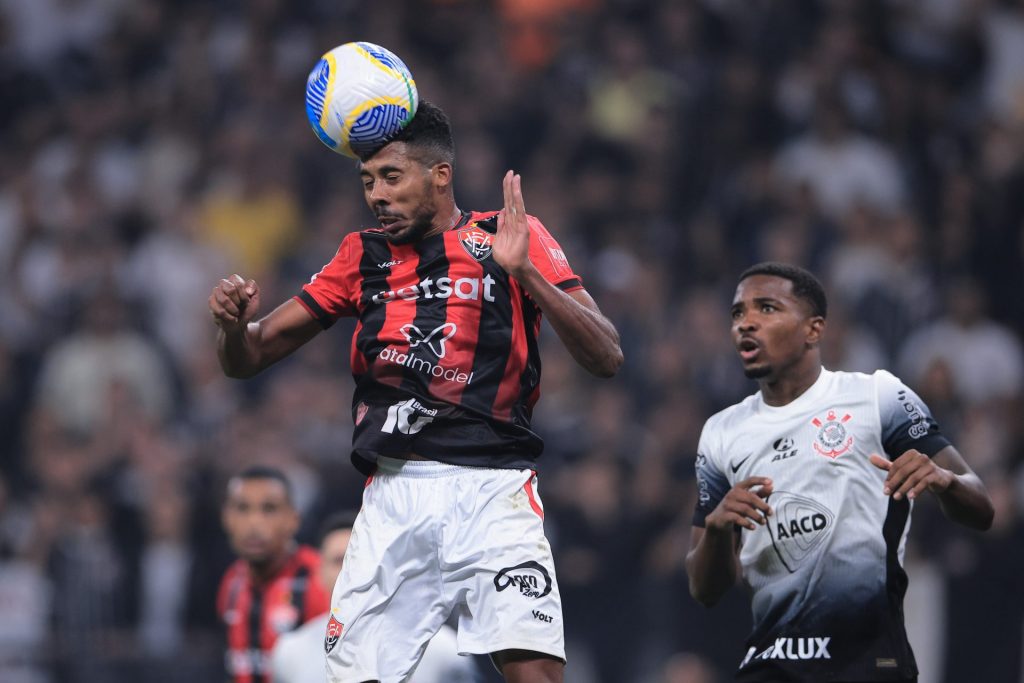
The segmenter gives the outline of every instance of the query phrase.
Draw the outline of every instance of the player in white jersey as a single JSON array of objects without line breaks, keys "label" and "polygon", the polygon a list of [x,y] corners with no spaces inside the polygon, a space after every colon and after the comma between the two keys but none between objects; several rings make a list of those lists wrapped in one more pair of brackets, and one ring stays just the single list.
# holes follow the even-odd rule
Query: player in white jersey
[{"label": "player in white jersey", "polygon": [[903,556],[913,500],[930,491],[950,519],[978,530],[990,527],[994,509],[983,484],[941,432],[926,407],[913,392],[887,371],[864,374],[827,371],[821,364],[819,345],[826,327],[827,302],[822,286],[811,273],[793,266],[765,262],[741,275],[732,306],[732,335],[747,376],[757,380],[761,391],[711,417],[703,428],[696,465],[699,494],[687,564],[692,596],[710,607],[741,578],[751,591],[754,627],[735,678],[740,681],[838,683],[917,680],[917,668],[904,630],[902,603],[907,585]]}]

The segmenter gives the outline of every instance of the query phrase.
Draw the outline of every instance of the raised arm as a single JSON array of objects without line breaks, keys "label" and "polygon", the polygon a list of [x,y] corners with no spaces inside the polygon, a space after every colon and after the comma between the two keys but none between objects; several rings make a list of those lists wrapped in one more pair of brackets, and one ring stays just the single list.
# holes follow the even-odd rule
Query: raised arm
[{"label": "raised arm", "polygon": [[617,372],[623,361],[619,335],[614,326],[600,311],[596,303],[584,289],[566,293],[545,279],[529,258],[530,230],[522,195],[520,176],[509,170],[503,181],[505,205],[499,216],[498,229],[493,243],[492,256],[530,295],[543,312],[569,352],[580,365],[598,377],[611,377]]},{"label": "raised arm", "polygon": [[257,283],[235,274],[220,281],[209,297],[209,307],[215,322],[220,329],[218,337],[218,355],[222,369],[227,376],[235,378],[251,377],[291,353],[314,337],[322,328],[302,305],[293,300],[286,301],[261,319],[255,320],[260,308],[260,292]]},{"label": "raised arm", "polygon": [[971,470],[955,447],[946,446],[931,458],[915,449],[908,450],[892,461],[876,454],[870,456],[871,463],[888,473],[883,488],[883,493],[897,499],[905,497],[912,500],[927,490],[935,494],[944,513],[949,519],[974,529],[985,530],[991,527],[994,515],[994,507],[985,487],[978,476]]}]

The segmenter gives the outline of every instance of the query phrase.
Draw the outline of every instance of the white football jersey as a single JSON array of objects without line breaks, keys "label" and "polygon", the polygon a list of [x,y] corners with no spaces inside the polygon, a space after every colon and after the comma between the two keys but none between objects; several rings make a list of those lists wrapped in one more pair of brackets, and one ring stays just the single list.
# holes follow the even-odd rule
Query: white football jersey
[{"label": "white football jersey", "polygon": [[733,486],[751,476],[771,477],[774,488],[767,500],[774,514],[754,530],[740,529],[742,577],[752,592],[753,631],[736,679],[744,681],[876,681],[908,679],[918,672],[903,625],[902,601],[908,581],[902,563],[912,502],[892,499],[882,493],[886,474],[867,459],[873,452],[893,460],[912,448],[931,456],[949,444],[919,398],[890,373],[880,370],[871,375],[823,370],[814,384],[793,402],[777,408],[766,404],[759,392],[709,418],[703,429],[696,466],[699,495],[694,524],[699,527]]}]

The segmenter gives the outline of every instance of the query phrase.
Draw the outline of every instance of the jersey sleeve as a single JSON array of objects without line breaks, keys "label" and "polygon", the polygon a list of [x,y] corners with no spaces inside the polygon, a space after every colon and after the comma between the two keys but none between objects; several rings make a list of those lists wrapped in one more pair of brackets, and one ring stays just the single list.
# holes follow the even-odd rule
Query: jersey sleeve
[{"label": "jersey sleeve", "polygon": [[538,269],[548,282],[567,292],[584,288],[581,278],[574,272],[558,242],[551,235],[539,220],[531,216],[528,221],[531,231],[529,253],[530,259],[534,266]]},{"label": "jersey sleeve", "polygon": [[717,456],[717,450],[713,443],[713,426],[711,421],[705,424],[700,438],[695,465],[698,494],[692,524],[697,527],[704,528],[706,516],[714,510],[725,496],[731,487],[729,480],[719,466]]},{"label": "jersey sleeve", "polygon": [[893,460],[908,450],[915,449],[931,457],[950,444],[949,440],[942,434],[937,423],[922,400],[896,377],[885,371],[877,371],[876,378],[881,428],[882,444],[886,454]]},{"label": "jersey sleeve", "polygon": [[359,267],[362,249],[359,233],[351,233],[344,238],[332,260],[313,276],[294,299],[302,305],[324,329],[330,327],[339,317],[350,316],[356,313],[361,292],[361,276]]}]

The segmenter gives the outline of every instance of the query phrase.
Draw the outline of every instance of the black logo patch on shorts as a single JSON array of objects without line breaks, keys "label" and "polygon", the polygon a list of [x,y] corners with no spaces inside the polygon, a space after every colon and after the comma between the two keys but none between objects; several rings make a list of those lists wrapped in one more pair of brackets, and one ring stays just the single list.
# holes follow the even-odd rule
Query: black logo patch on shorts
[{"label": "black logo patch on shorts", "polygon": [[341,636],[344,626],[332,615],[329,620],[327,626],[325,639],[324,643],[325,653],[329,654],[337,644]]},{"label": "black logo patch on shorts", "polygon": [[494,584],[497,591],[501,592],[514,585],[524,597],[537,599],[546,596],[551,590],[551,580],[549,572],[540,563],[533,561],[528,561],[515,566],[502,569],[494,578]]}]

